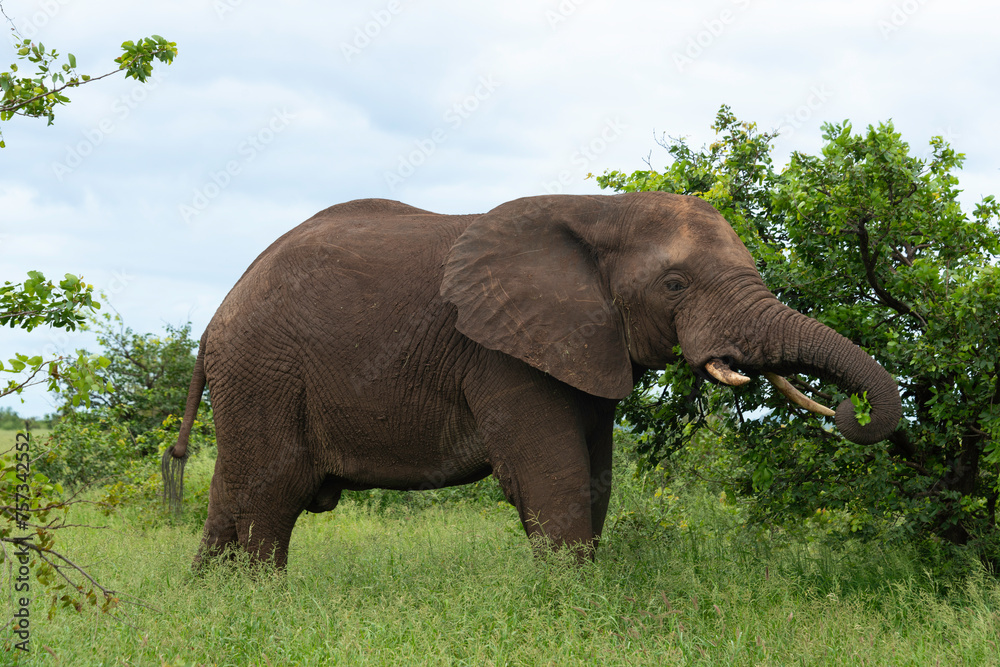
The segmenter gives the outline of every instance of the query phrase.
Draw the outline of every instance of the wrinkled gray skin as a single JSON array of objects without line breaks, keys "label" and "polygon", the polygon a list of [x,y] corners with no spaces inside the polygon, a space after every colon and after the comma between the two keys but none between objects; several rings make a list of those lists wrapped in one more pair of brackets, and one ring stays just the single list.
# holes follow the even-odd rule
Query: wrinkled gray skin
[{"label": "wrinkled gray skin", "polygon": [[494,474],[530,536],[542,535],[557,546],[572,545],[581,558],[591,556],[602,531],[611,487],[612,428],[616,403],[627,395],[643,369],[665,367],[679,343],[686,361],[699,373],[715,358],[745,372],[809,373],[835,382],[848,394],[867,390],[873,421],[860,427],[848,402],[837,410],[836,423],[855,442],[875,443],[891,434],[901,415],[896,383],[872,358],[834,331],[784,306],[766,289],[745,246],[718,212],[699,199],[662,193],[636,193],[613,196],[545,196],[514,200],[483,215],[442,216],[386,200],[360,200],[328,208],[281,237],[254,261],[226,298],[204,333],[180,438],[167,456],[181,457],[206,379],[211,392],[219,448],[202,545],[195,562],[232,544],[283,567],[294,522],[303,510],[318,512],[334,509],[343,489],[423,489],[468,483]]}]

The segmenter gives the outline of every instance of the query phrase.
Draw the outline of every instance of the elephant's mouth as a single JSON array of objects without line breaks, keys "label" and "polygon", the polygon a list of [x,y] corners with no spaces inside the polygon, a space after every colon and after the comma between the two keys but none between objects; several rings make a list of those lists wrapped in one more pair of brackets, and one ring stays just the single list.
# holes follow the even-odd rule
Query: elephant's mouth
[{"label": "elephant's mouth", "polygon": [[[834,411],[811,400],[796,389],[784,378],[772,372],[763,372],[764,377],[793,404],[820,415],[830,417],[835,415]],[[713,358],[708,361],[704,367],[705,372],[720,383],[731,386],[740,386],[749,382],[750,378],[732,369],[729,363],[721,359]]]}]

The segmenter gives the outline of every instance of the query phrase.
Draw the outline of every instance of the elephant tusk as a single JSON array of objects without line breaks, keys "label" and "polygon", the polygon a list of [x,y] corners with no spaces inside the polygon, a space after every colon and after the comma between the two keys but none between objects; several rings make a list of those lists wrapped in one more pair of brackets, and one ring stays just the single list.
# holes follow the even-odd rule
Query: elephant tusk
[{"label": "elephant tusk", "polygon": [[794,404],[812,412],[828,417],[832,417],[836,414],[834,411],[811,400],[796,389],[784,378],[776,374],[769,372],[763,374],[773,386],[790,400]]},{"label": "elephant tusk", "polygon": [[706,364],[705,367],[708,373],[722,384],[733,386],[740,386],[750,381],[750,378],[734,371],[726,364],[722,361],[718,359],[713,359]]}]

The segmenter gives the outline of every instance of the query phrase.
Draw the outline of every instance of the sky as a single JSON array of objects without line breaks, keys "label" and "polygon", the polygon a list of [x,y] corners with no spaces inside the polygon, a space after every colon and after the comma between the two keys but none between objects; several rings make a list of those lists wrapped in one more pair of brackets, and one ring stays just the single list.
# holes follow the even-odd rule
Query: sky
[{"label": "sky", "polygon": [[[765,131],[779,130],[773,159],[783,165],[792,151],[818,152],[823,122],[851,121],[856,131],[891,119],[918,156],[927,154],[930,137],[941,135],[968,158],[960,178],[967,211],[986,194],[1000,194],[1000,134],[996,129],[1000,99],[1000,4],[993,0],[711,0],[705,2],[574,0],[356,0],[349,2],[214,0],[193,1],[3,0],[2,7],[21,35],[76,57],[79,72],[95,76],[112,70],[122,42],[158,33],[178,45],[179,56],[144,85],[118,75],[70,91],[72,103],[57,110],[55,123],[18,118],[1,125],[7,147],[0,150],[0,281],[21,282],[34,269],[53,279],[72,272],[105,293],[105,311],[116,312],[135,332],[162,332],[165,325],[190,323],[197,339],[229,290],[252,260],[280,235],[327,206],[358,198],[389,198],[441,213],[478,213],[518,197],[549,193],[599,194],[591,174],[663,167],[669,160],[657,137],[683,137],[696,148],[714,140],[710,126],[721,104]],[[0,330],[0,357],[97,350],[91,333]],[[43,389],[0,400],[24,416],[47,414],[56,406]],[[11,40],[0,40],[0,63],[16,62]]]}]

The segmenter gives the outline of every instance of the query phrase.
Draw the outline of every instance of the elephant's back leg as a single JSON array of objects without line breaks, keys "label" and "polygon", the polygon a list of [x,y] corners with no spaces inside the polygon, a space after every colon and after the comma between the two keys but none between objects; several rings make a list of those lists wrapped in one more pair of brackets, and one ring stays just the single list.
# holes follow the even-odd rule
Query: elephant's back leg
[{"label": "elephant's back leg", "polygon": [[225,487],[224,476],[220,469],[220,463],[217,459],[210,487],[208,514],[204,528],[201,544],[192,564],[193,569],[199,569],[205,561],[223,554],[227,554],[229,549],[236,546],[237,542],[236,525],[232,506],[228,499]]},{"label": "elephant's back leg", "polygon": [[202,549],[213,549],[236,542],[246,550],[253,559],[270,560],[280,567],[285,566],[291,533],[299,514],[311,504],[323,485],[324,476],[317,471],[307,440],[303,395],[294,381],[264,382],[240,381],[239,376],[231,376],[211,386],[218,452]]}]

